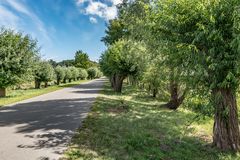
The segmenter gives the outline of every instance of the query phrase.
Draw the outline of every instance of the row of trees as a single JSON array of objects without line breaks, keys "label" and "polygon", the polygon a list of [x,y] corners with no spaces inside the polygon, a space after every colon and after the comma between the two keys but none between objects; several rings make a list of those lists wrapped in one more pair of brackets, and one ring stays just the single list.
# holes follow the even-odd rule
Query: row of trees
[{"label": "row of trees", "polygon": [[113,89],[118,92],[122,91],[123,80],[128,78],[131,84],[137,84],[142,88],[146,88],[155,97],[159,94],[164,95],[166,92],[169,96],[169,101],[164,105],[171,109],[177,109],[186,99],[189,95],[205,97],[214,110],[213,145],[223,150],[240,151],[240,136],[238,120],[238,113],[236,99],[236,93],[239,87],[240,42],[240,0],[234,0],[229,1],[221,0],[171,0],[159,1],[144,0],[132,1],[124,0],[122,4],[118,7],[118,17],[110,21],[106,31],[106,35],[103,39],[108,48],[102,55],[100,61],[100,67],[104,74],[109,77]]},{"label": "row of trees", "polygon": [[[40,88],[42,82],[47,88],[48,82],[55,81],[58,86],[61,82],[66,83],[67,81],[70,82],[73,80],[84,79],[88,78],[91,79],[103,76],[100,70],[96,67],[90,67],[90,65],[84,65],[90,63],[90,62],[86,53],[81,53],[77,52],[77,57],[81,57],[81,55],[84,55],[85,59],[79,60],[82,58],[78,58],[78,67],[70,66],[71,67],[61,66],[52,60],[48,61],[41,60],[39,53],[39,49],[36,40],[34,40],[28,35],[24,35],[21,33],[19,33],[3,28],[0,31],[0,96],[2,97],[6,96],[6,88],[17,85],[18,84],[35,81],[35,88]],[[84,68],[78,68],[82,66]]]}]

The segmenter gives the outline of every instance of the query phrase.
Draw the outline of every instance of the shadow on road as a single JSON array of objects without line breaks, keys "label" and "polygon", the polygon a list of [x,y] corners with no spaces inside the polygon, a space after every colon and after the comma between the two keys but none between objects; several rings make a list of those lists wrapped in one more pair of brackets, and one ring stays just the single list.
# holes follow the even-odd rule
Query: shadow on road
[{"label": "shadow on road", "polygon": [[[95,96],[88,95],[84,96],[86,94],[97,94],[101,89],[101,84],[106,80],[102,79],[98,79],[93,83],[82,84],[78,86],[70,87],[73,89],[69,92],[73,94],[78,93],[82,95],[78,98],[68,99],[56,99],[39,101],[35,101],[27,103],[21,103],[10,107],[0,108],[0,127],[15,127],[15,134],[24,134],[24,137],[27,138],[33,139],[33,143],[30,144],[23,142],[16,147],[21,148],[28,148],[39,149],[46,148],[59,147],[66,146],[81,122],[87,115],[90,109],[91,104],[95,101]],[[60,150],[60,152],[56,154],[62,154]]]}]

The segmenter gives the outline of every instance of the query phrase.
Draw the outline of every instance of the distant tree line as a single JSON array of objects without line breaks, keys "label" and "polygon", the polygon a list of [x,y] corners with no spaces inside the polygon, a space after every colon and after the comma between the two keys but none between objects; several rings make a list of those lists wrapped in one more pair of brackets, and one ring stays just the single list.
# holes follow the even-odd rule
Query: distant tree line
[{"label": "distant tree line", "polygon": [[65,83],[78,80],[91,79],[97,78],[102,76],[101,72],[98,68],[98,63],[89,60],[88,54],[81,51],[77,51],[74,60],[65,60],[61,62],[56,62],[53,60],[42,60],[39,54],[40,51],[37,45],[37,41],[33,39],[28,35],[24,35],[20,32],[16,32],[12,30],[4,28],[1,28],[0,33],[0,97],[6,97],[6,88],[10,87],[29,82],[29,83],[34,81],[36,90],[43,86],[48,87],[50,81],[58,85],[61,83]]}]

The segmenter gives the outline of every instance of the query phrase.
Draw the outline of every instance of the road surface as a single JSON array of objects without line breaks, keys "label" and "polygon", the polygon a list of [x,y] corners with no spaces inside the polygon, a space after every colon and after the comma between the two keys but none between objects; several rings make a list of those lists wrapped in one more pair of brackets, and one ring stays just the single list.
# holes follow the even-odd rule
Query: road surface
[{"label": "road surface", "polygon": [[23,101],[0,109],[0,160],[55,160],[59,159],[69,143],[71,138],[76,130],[81,124],[82,121],[87,115],[93,102],[102,88],[105,79],[98,79],[90,82],[84,83],[77,86],[60,90],[40,96]]}]

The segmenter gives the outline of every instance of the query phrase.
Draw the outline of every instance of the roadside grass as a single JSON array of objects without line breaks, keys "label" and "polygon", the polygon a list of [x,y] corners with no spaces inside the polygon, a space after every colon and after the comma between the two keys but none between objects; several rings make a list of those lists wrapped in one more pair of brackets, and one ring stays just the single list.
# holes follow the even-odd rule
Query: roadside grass
[{"label": "roadside grass", "polygon": [[75,81],[70,83],[57,85],[50,86],[46,88],[36,89],[27,89],[9,90],[7,92],[7,96],[2,98],[0,98],[0,107],[13,103],[24,100],[38,96],[55,91],[61,89],[68,87],[71,87],[87,81],[89,80],[81,80],[79,81]]},{"label": "roadside grass", "polygon": [[81,128],[74,137],[68,150],[67,150],[63,159],[72,160],[235,160],[240,159],[239,155],[231,153],[222,153],[211,146],[211,136],[213,121],[212,119],[205,119],[197,122],[191,123],[196,114],[185,109],[180,109],[177,111],[171,111],[167,109],[159,107],[161,103],[132,87],[128,86],[124,88],[123,94],[117,94],[111,91],[109,86],[107,84],[101,95],[97,100],[90,113],[83,123]]}]

